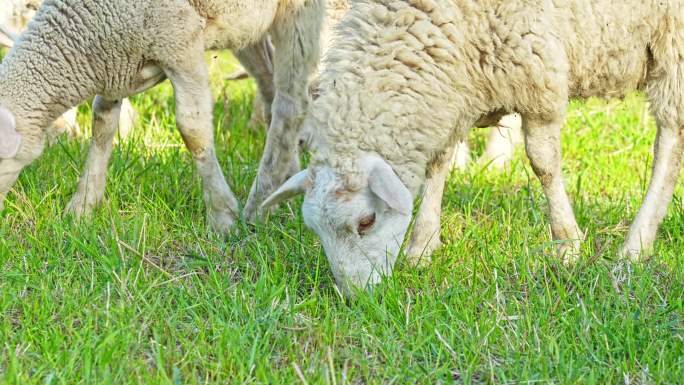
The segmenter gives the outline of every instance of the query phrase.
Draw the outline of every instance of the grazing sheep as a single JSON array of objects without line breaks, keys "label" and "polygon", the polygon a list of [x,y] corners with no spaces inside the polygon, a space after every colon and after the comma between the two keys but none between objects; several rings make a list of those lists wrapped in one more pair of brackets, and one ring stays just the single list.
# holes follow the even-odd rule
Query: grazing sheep
[{"label": "grazing sheep", "polygon": [[291,158],[297,143],[292,135],[301,120],[306,107],[306,77],[318,60],[318,37],[322,8],[320,0],[263,0],[258,2],[239,0],[155,1],[121,0],[113,2],[104,0],[46,0],[28,27],[0,66],[0,204],[23,168],[39,156],[44,146],[44,128],[69,108],[95,95],[93,106],[93,139],[85,170],[67,210],[78,215],[88,212],[103,199],[106,170],[121,105],[121,98],[147,90],[168,77],[175,89],[177,125],[202,179],[209,224],[218,231],[227,232],[233,225],[238,213],[237,202],[223,176],[214,149],[211,95],[204,50],[222,48],[241,49],[270,34],[276,47],[295,47],[289,50],[276,48],[274,114],[259,182],[280,183]]},{"label": "grazing sheep", "polygon": [[[251,72],[258,86],[258,91],[253,103],[252,114],[249,126],[255,129],[259,127],[266,126],[270,123],[270,112],[273,95],[273,47],[268,39],[263,39],[255,51],[256,55],[245,55],[238,52],[236,53],[243,66],[249,70],[239,70],[227,76],[226,80],[241,80],[247,78]],[[503,118],[496,126],[490,130],[485,151],[479,162],[497,170],[502,170],[513,157],[516,146],[522,142],[521,123],[519,114],[512,114]],[[341,20],[344,14],[349,8],[349,0],[329,0],[326,15],[321,32],[321,56],[324,57],[333,37],[334,26]],[[465,170],[470,162],[470,151],[466,142],[458,142],[456,146],[451,164],[452,169]],[[309,130],[301,130],[299,137],[299,143],[308,148],[314,133]]]},{"label": "grazing sheep", "polygon": [[[504,113],[517,112],[522,115],[527,155],[547,197],[553,239],[559,242],[561,254],[568,263],[577,257],[582,236],[566,192],[561,171],[560,129],[563,124],[569,99],[594,96],[619,97],[632,90],[646,90],[658,125],[653,172],[649,190],[620,253],[638,260],[652,247],[659,224],[666,213],[680,169],[684,147],[684,3],[678,0],[555,0],[551,1],[399,0],[359,0],[345,16],[338,30],[340,37],[328,52],[327,65],[320,79],[324,91],[312,105],[306,123],[317,129],[318,149],[309,168],[291,178],[263,204],[268,206],[299,193],[305,193],[303,212],[305,223],[320,236],[338,283],[343,289],[378,282],[383,275],[390,274],[411,219],[413,199],[421,194],[421,187],[426,183],[429,194],[443,172],[452,144],[465,135],[469,127],[495,121]],[[438,218],[422,218],[422,206],[415,226],[422,242],[439,236]],[[414,250],[430,246],[413,244]]]},{"label": "grazing sheep", "polygon": [[[40,7],[42,0],[0,0],[0,47],[12,48],[19,35],[26,27],[35,14],[36,10]],[[77,121],[77,108],[72,108],[52,123],[51,128],[46,131],[48,143],[54,143],[57,137],[67,131],[71,137],[82,135],[82,130]],[[138,118],[138,114],[128,100],[129,99],[123,99],[121,117],[119,124],[119,133],[120,137],[126,137],[133,127]]]}]

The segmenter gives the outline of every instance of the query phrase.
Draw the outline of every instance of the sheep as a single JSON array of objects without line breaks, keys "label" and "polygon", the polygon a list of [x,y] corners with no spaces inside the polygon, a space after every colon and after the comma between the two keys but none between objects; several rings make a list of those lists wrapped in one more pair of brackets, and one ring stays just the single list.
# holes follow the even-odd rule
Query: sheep
[{"label": "sheep", "polygon": [[103,200],[106,170],[121,105],[121,98],[145,91],[168,78],[175,90],[177,125],[202,179],[208,223],[215,231],[229,232],[238,217],[238,203],[225,180],[214,150],[211,94],[204,54],[207,49],[247,49],[268,34],[276,47],[297,47],[291,50],[277,49],[274,57],[276,93],[274,98],[273,117],[260,174],[261,180],[254,183],[261,188],[267,182],[280,184],[288,166],[296,145],[292,133],[301,121],[306,107],[306,77],[318,60],[318,34],[323,11],[322,0],[263,0],[256,3],[238,0],[156,1],[121,0],[114,2],[102,0],[46,0],[26,30],[0,66],[0,209],[8,192],[22,169],[40,155],[44,146],[44,128],[68,108],[93,96],[93,138],[85,169],[66,212],[80,216],[88,213]]},{"label": "sheep", "polygon": [[[244,68],[250,68],[258,87],[258,91],[253,103],[252,114],[249,125],[253,129],[268,125],[270,121],[270,111],[273,92],[273,67],[272,63],[273,47],[268,39],[264,39],[258,51],[258,55],[248,56],[237,54]],[[503,170],[506,164],[512,159],[516,146],[522,142],[522,135],[520,131],[521,123],[519,114],[512,114],[503,118],[489,133],[486,148],[478,162],[496,170]],[[324,57],[333,37],[334,26],[338,23],[349,8],[349,0],[330,0],[320,37],[321,45],[321,56]],[[470,152],[467,142],[457,142],[451,162],[451,169],[465,170],[471,161]],[[304,149],[308,148],[315,133],[304,129],[299,136],[299,142]],[[243,68],[225,77],[229,80],[241,80],[249,77],[249,72]]]},{"label": "sheep", "polygon": [[[0,0],[0,47],[11,48],[17,39],[20,32],[25,29],[28,23],[32,19],[43,0]],[[72,108],[52,123],[50,129],[46,130],[47,137],[50,144],[56,142],[58,136],[67,131],[71,137],[75,137],[81,134],[82,130],[77,121],[77,108]],[[128,99],[124,99],[122,103],[122,109],[118,132],[120,137],[125,137],[130,133],[138,118],[138,115]]]},{"label": "sheep", "polygon": [[[305,223],[319,235],[338,285],[344,290],[371,285],[390,275],[412,217],[413,200],[420,195],[423,184],[428,194],[438,186],[453,143],[464,136],[470,127],[497,120],[503,113],[518,112],[522,117],[526,153],[547,197],[552,235],[563,261],[570,264],[577,258],[583,234],[577,223],[565,188],[561,170],[560,132],[569,98],[620,97],[633,90],[646,90],[658,127],[652,178],[646,196],[619,254],[636,261],[647,256],[656,237],[657,229],[667,211],[682,162],[684,134],[684,3],[677,0],[624,0],[482,1],[468,0],[358,0],[337,27],[339,36],[329,51],[320,81],[324,92],[312,103],[305,123],[317,130],[318,149],[308,168],[292,177],[264,202],[264,208],[304,192],[302,211]],[[422,234],[421,242],[439,236],[438,218],[423,218],[421,206],[414,229]]]}]

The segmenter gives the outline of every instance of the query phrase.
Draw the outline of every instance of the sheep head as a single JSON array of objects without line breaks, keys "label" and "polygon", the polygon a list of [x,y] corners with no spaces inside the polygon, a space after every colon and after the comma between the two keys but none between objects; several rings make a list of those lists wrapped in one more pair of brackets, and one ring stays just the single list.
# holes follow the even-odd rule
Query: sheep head
[{"label": "sheep head", "polygon": [[29,164],[41,154],[44,147],[44,134],[33,126],[26,124],[8,109],[0,103],[0,211],[3,210],[5,197],[17,179],[22,169]]},{"label": "sheep head", "polygon": [[16,122],[13,114],[8,110],[0,105],[0,159],[10,159],[16,156],[19,150],[21,144],[22,138],[16,129]]},{"label": "sheep head", "polygon": [[20,150],[22,146],[23,138],[17,131],[15,117],[9,110],[0,105],[0,212],[4,207],[4,198],[12,186],[23,166],[22,162],[18,161],[20,155]]},{"label": "sheep head", "polygon": [[305,195],[302,210],[305,224],[320,236],[327,257],[339,288],[346,295],[351,295],[355,288],[363,288],[379,283],[383,276],[390,276],[411,219],[413,199],[411,194],[386,161],[376,155],[366,155],[361,159],[359,164],[365,180],[362,188],[349,189],[344,182],[344,178],[328,166],[319,166],[311,170],[306,169],[291,178],[262,204],[265,208],[302,193]]}]

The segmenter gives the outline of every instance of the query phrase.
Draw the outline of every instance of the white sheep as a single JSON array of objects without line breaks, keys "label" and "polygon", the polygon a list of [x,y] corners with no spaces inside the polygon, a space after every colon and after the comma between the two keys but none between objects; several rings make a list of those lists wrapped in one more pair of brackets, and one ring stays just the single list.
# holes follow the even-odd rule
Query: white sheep
[{"label": "white sheep", "polygon": [[290,47],[294,49],[277,49],[274,60],[276,93],[273,104],[273,116],[255,195],[284,180],[291,158],[296,155],[295,133],[303,117],[307,101],[306,79],[318,60],[318,36],[323,9],[321,0],[262,0],[257,2],[241,0],[154,1],[121,0],[114,2],[103,0],[46,0],[0,66],[0,206],[22,169],[40,155],[44,146],[44,128],[68,109],[94,95],[93,139],[85,170],[67,210],[78,215],[90,212],[103,198],[107,165],[117,124],[122,98],[147,90],[167,78],[174,85],[177,125],[202,178],[209,225],[223,233],[232,227],[238,215],[238,204],[224,178],[214,150],[211,94],[204,54],[207,49],[243,49],[270,34],[276,47]]},{"label": "white sheep", "polygon": [[[239,70],[227,76],[227,80],[241,80],[247,78],[251,72],[258,86],[258,91],[253,103],[249,126],[255,129],[259,127],[266,126],[270,123],[270,113],[273,96],[273,47],[268,39],[264,39],[254,55],[245,55],[238,52],[237,56],[246,70]],[[522,142],[521,121],[519,114],[512,114],[502,118],[489,132],[485,150],[478,162],[497,170],[502,170],[512,158],[516,147]],[[323,58],[332,40],[334,28],[349,8],[349,0],[329,0],[327,10],[320,36],[321,46],[321,56]],[[456,145],[451,164],[451,169],[465,170],[471,161],[470,150],[466,142],[460,141]],[[305,149],[310,145],[314,131],[303,129],[299,135],[299,142]]]},{"label": "white sheep", "polygon": [[[340,23],[337,39],[327,54],[327,65],[320,79],[324,91],[312,105],[306,123],[318,131],[318,150],[309,168],[294,176],[264,203],[264,207],[305,191],[303,214],[306,224],[320,236],[337,282],[344,289],[378,282],[383,275],[390,274],[411,219],[413,201],[426,183],[426,193],[441,195],[441,179],[452,143],[465,135],[469,127],[491,121],[508,112],[518,112],[522,116],[527,154],[547,196],[552,235],[567,263],[576,258],[583,235],[575,219],[561,173],[560,133],[569,99],[594,96],[619,97],[630,91],[642,89],[648,94],[658,126],[652,179],[644,202],[631,228],[620,254],[636,259],[648,254],[671,199],[680,168],[684,144],[684,3],[678,0],[555,0],[551,1],[399,0],[358,0]],[[439,237],[439,219],[421,207],[414,227],[424,245],[413,245],[413,250],[430,249],[427,241]]]},{"label": "white sheep", "polygon": [[[19,35],[26,27],[35,14],[36,10],[40,7],[42,0],[0,0],[0,47],[11,48]],[[67,131],[71,137],[82,135],[82,130],[77,120],[77,108],[75,107],[68,111],[52,123],[51,127],[46,132],[49,143],[54,143],[59,135]],[[118,130],[120,137],[125,137],[130,133],[138,118],[138,115],[128,99],[124,99],[122,103],[121,112],[121,117]]]}]

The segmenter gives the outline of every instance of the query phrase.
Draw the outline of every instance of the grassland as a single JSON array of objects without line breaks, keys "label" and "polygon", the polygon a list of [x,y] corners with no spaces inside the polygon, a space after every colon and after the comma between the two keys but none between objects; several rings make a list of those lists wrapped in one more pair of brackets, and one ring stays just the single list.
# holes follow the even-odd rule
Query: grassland
[{"label": "grassland", "polygon": [[[684,384],[684,212],[680,187],[661,231],[654,257],[646,263],[631,265],[617,260],[616,251],[643,197],[648,179],[655,128],[642,96],[632,95],[623,102],[590,101],[572,104],[564,134],[564,170],[579,222],[588,235],[582,262],[568,269],[553,259],[544,196],[523,154],[518,154],[507,173],[494,173],[477,166],[451,176],[447,187],[442,237],[446,245],[429,268],[415,270],[400,260],[394,277],[369,294],[349,303],[339,297],[319,241],[302,223],[298,201],[280,209],[270,222],[257,228],[242,226],[236,234],[222,238],[206,231],[199,180],[174,125],[172,90],[167,84],[132,100],[142,115],[136,132],[117,146],[112,157],[105,202],[90,221],[77,221],[61,214],[74,189],[87,152],[87,138],[73,140],[63,137],[23,174],[8,199],[0,224],[0,384],[450,384],[527,384]],[[222,82],[221,74],[231,71],[235,62],[226,55],[210,55],[215,95],[216,138],[220,160],[230,183],[243,203],[255,171],[265,135],[247,128],[254,87],[250,81]],[[475,131],[472,138],[475,151],[482,152],[484,133]],[[89,128],[89,107],[83,106],[78,119]]]}]

